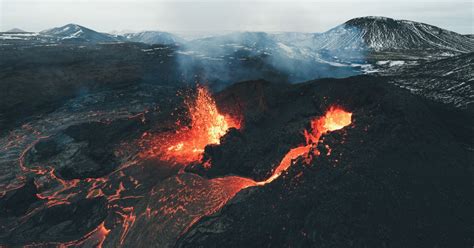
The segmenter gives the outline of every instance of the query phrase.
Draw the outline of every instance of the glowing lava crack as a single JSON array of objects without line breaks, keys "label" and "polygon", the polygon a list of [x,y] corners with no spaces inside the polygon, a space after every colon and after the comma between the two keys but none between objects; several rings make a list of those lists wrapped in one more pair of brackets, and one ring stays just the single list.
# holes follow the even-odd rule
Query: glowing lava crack
[{"label": "glowing lava crack", "polygon": [[[280,176],[282,172],[288,169],[294,159],[303,156],[306,158],[306,162],[309,163],[311,158],[310,153],[312,145],[317,145],[321,136],[326,133],[337,130],[341,129],[351,124],[352,113],[346,111],[338,107],[330,107],[324,116],[319,118],[313,119],[311,122],[311,131],[304,130],[304,135],[306,140],[306,144],[292,149],[286,154],[278,166],[273,173],[271,177],[264,181],[256,183],[258,185],[262,185],[270,182],[274,180]],[[314,155],[319,155],[318,151],[314,149]]]}]

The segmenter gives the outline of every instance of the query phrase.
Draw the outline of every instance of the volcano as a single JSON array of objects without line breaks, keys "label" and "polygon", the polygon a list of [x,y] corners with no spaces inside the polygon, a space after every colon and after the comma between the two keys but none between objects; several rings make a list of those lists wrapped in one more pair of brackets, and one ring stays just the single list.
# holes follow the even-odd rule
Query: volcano
[{"label": "volcano", "polygon": [[378,51],[417,50],[422,50],[426,51],[433,50],[440,50],[461,53],[471,52],[474,48],[473,44],[467,37],[435,26],[423,23],[406,20],[398,20],[386,17],[369,16],[352,19],[324,33],[321,37],[317,37],[317,43],[321,46],[327,49],[338,49],[346,47],[354,49],[368,49]]},{"label": "volcano", "polygon": [[41,33],[0,33],[0,247],[468,247],[473,245],[474,174],[473,161],[474,142],[473,93],[472,85],[474,56],[472,38],[425,24],[379,17],[355,18],[324,33],[287,33],[241,32],[185,41],[167,33],[145,32],[116,37],[72,24]]}]

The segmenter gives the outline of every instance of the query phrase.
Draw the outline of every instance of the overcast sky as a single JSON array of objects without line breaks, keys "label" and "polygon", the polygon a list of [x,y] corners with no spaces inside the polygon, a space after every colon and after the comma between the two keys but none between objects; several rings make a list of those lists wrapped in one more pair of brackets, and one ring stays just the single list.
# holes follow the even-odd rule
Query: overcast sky
[{"label": "overcast sky", "polygon": [[38,31],[71,23],[79,24],[103,32],[127,30],[133,31],[148,30],[159,30],[175,32],[209,32],[245,30],[250,31],[283,31],[322,32],[355,17],[371,15],[386,16],[401,19],[406,19],[428,23],[460,33],[474,33],[473,20],[474,13],[473,0],[434,0],[430,1],[410,0],[327,0],[323,1],[291,0],[284,1],[256,0],[251,1],[209,0],[205,1],[179,0],[123,0],[119,1],[105,0],[0,0],[0,30],[4,31],[15,27],[30,31]]}]

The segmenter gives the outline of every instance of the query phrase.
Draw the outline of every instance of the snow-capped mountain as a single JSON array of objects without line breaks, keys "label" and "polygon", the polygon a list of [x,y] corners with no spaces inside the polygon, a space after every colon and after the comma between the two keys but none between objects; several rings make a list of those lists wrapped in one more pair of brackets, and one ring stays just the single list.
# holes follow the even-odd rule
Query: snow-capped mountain
[{"label": "snow-capped mountain", "polygon": [[184,40],[177,36],[173,34],[167,32],[155,31],[141,31],[143,32],[133,33],[129,33],[123,34],[123,35],[127,41],[135,42],[139,42],[149,44],[160,44],[167,45],[183,43],[185,41]]},{"label": "snow-capped mountain", "polygon": [[462,53],[474,51],[474,42],[467,37],[457,33],[426,24],[412,21],[402,20],[397,20],[385,17],[362,17],[353,19],[326,32],[316,36],[313,46],[317,49],[340,50],[338,49],[351,50],[389,51],[398,50],[435,50],[448,51],[458,53]]},{"label": "snow-capped mountain", "polygon": [[102,42],[116,42],[121,40],[120,36],[116,36],[105,33],[101,33],[85,27],[75,24],[69,24],[64,26],[42,31],[39,33],[50,36],[63,41],[79,41],[95,43]]}]

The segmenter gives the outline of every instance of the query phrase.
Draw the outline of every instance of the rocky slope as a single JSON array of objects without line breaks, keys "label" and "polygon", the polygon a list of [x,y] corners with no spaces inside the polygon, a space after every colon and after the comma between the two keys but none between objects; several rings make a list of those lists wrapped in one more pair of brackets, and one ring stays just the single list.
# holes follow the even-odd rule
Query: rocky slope
[{"label": "rocky slope", "polygon": [[350,50],[357,49],[363,50],[367,49],[376,51],[397,50],[437,50],[456,53],[471,52],[474,50],[474,43],[468,38],[460,34],[423,23],[405,20],[397,20],[385,17],[362,17],[349,20],[345,23],[330,30],[316,37],[315,47],[323,49],[346,49]]},{"label": "rocky slope", "polygon": [[143,32],[131,33],[127,33],[123,35],[124,39],[125,40],[133,42],[140,42],[148,44],[154,44],[173,45],[185,42],[185,41],[177,36],[167,32],[155,31],[141,31]]},{"label": "rocky slope", "polygon": [[474,69],[471,67],[474,62],[474,53],[465,54],[440,60],[424,63],[417,65],[394,70],[389,70],[382,74],[390,76],[393,83],[401,87],[409,90],[413,93],[436,101],[462,108],[472,108],[474,101],[474,90],[473,86],[474,76]]},{"label": "rocky slope", "polygon": [[21,46],[16,49],[12,49],[7,46],[0,46],[0,53],[2,57],[0,61],[0,119],[0,133],[18,125],[27,119],[56,109],[69,99],[108,89],[117,89],[125,86],[149,83],[164,85],[171,82],[175,85],[180,85],[179,73],[173,55],[175,48],[158,45],[151,46],[139,43],[113,43],[111,44],[89,44],[79,46],[75,44],[64,44],[52,46]]}]

